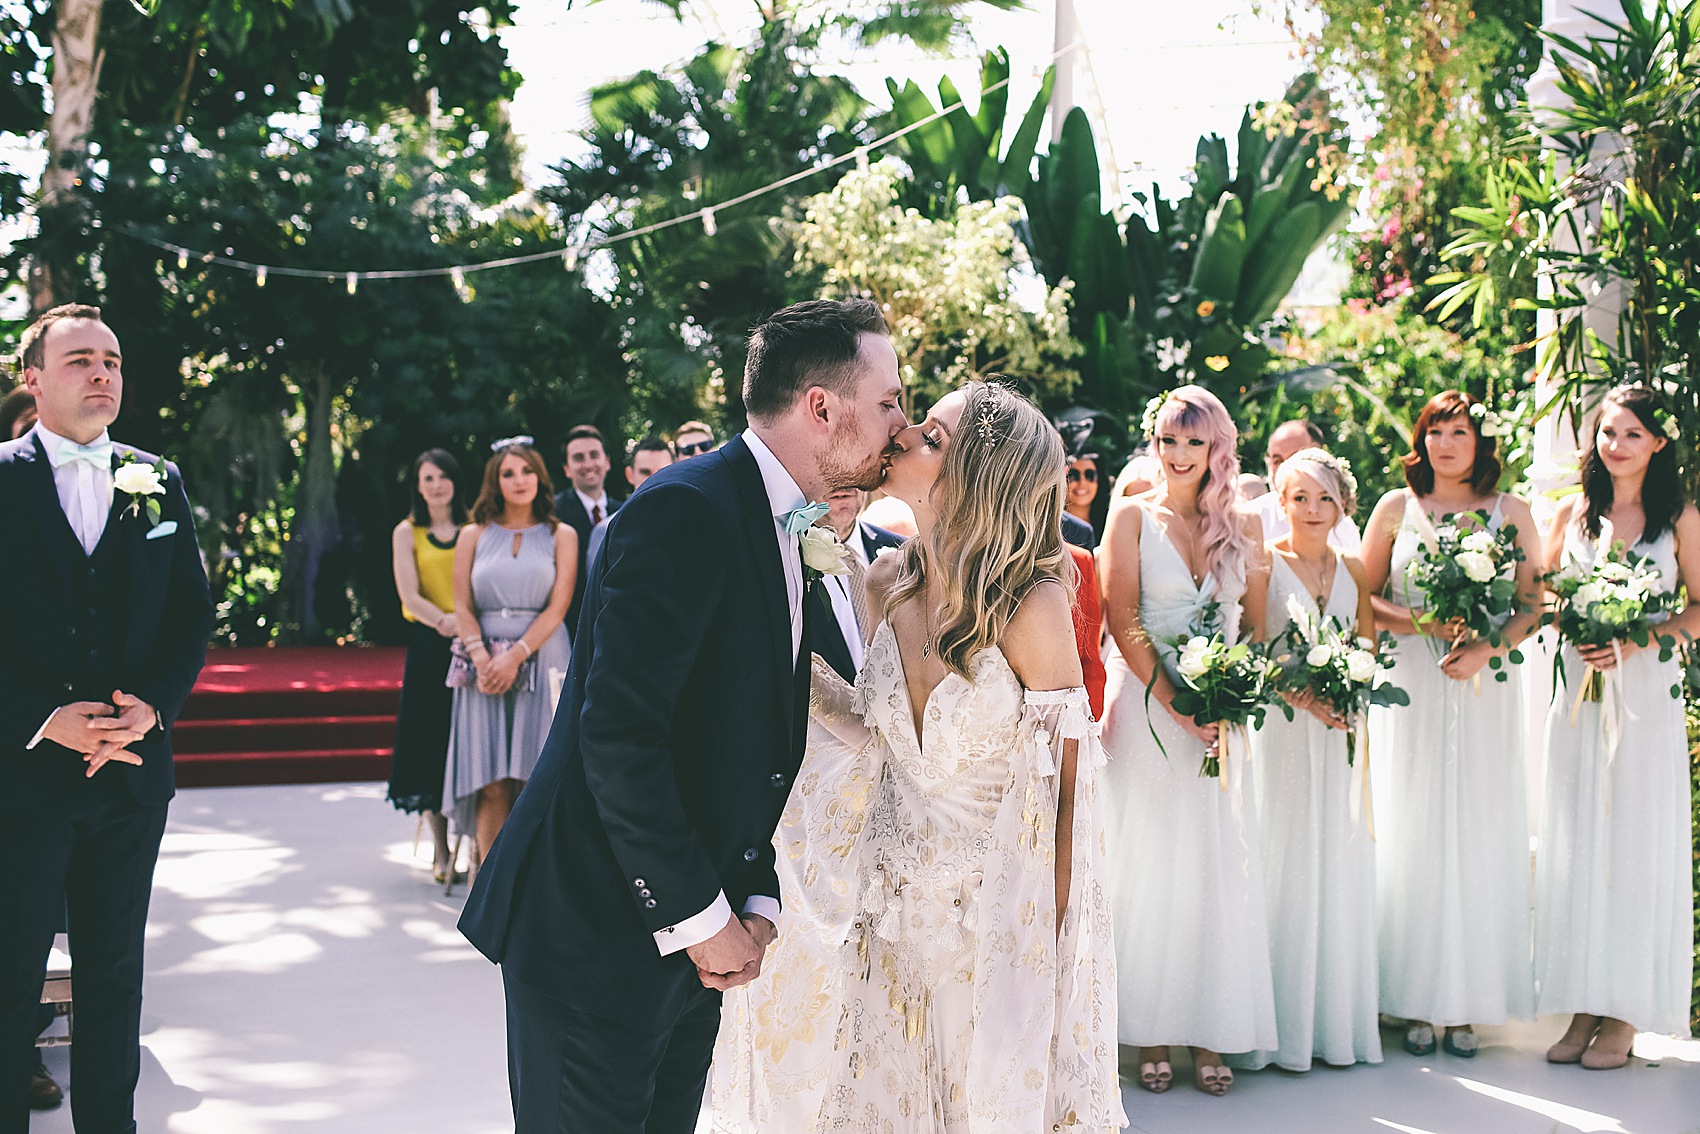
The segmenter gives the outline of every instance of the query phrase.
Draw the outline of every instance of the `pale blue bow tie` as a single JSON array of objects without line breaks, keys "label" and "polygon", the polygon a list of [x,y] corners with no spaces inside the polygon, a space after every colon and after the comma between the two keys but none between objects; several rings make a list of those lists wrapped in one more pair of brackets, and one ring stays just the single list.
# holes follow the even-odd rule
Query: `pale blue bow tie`
[{"label": "pale blue bow tie", "polygon": [[66,440],[59,447],[57,457],[60,465],[84,461],[97,468],[110,470],[113,450],[112,442],[108,439],[98,441],[85,445]]},{"label": "pale blue bow tie", "polygon": [[830,505],[824,502],[803,505],[779,516],[788,534],[799,537],[830,511]]}]

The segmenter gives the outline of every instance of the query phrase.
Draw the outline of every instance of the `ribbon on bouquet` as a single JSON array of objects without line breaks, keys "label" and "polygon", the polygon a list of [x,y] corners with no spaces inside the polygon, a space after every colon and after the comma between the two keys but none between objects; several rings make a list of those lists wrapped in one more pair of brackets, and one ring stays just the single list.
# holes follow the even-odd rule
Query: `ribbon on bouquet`
[{"label": "ribbon on bouquet", "polygon": [[1605,812],[1609,816],[1611,812],[1611,770],[1616,758],[1626,720],[1638,719],[1633,710],[1629,709],[1623,691],[1623,657],[1620,640],[1612,640],[1615,665],[1603,671],[1587,664],[1570,715],[1570,724],[1576,726],[1583,700],[1593,700],[1588,695],[1594,682],[1598,680],[1601,738],[1606,751]]},{"label": "ribbon on bouquet", "polygon": [[[1231,810],[1236,823],[1243,827],[1243,795],[1241,784],[1251,752],[1249,733],[1244,724],[1224,724],[1219,725],[1217,750],[1220,764],[1217,777],[1220,792],[1229,793]],[[1243,759],[1235,759],[1236,748],[1244,753]]]},{"label": "ribbon on bouquet", "polygon": [[1348,742],[1358,773],[1352,778],[1349,793],[1351,819],[1354,824],[1362,822],[1366,825],[1371,841],[1375,842],[1375,833],[1369,764],[1370,758],[1370,745],[1366,714],[1359,713],[1349,727]]}]

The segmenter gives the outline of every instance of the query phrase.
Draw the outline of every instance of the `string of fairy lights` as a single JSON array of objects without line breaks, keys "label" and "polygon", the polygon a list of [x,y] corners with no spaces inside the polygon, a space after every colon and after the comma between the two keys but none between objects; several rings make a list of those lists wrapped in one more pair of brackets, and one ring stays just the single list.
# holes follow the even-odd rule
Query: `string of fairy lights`
[{"label": "string of fairy lights", "polygon": [[[718,216],[727,210],[853,161],[860,170],[868,169],[872,155],[913,132],[965,108],[965,99],[957,99],[924,117],[844,153],[828,157],[784,177],[732,197],[644,225],[571,243],[564,247],[466,263],[419,268],[339,270],[262,263],[209,250],[197,249],[127,227],[113,228],[116,233],[157,248],[175,258],[179,270],[187,270],[193,262],[250,273],[262,289],[271,277],[296,278],[343,284],[349,295],[355,295],[361,282],[370,281],[447,278],[464,299],[468,294],[466,279],[470,274],[558,260],[568,272],[574,271],[586,256],[600,249],[683,225],[698,224],[710,239],[718,232]],[[1073,51],[1084,49],[1084,43],[1080,39],[1056,51],[1047,62],[1052,63]],[[1013,74],[981,89],[981,98],[1011,83]]]}]

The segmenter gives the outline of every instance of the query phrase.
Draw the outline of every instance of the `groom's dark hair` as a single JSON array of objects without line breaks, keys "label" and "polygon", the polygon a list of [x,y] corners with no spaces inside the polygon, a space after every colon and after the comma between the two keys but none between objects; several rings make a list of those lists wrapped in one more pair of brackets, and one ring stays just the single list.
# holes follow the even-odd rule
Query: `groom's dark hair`
[{"label": "groom's dark hair", "polygon": [[879,306],[868,299],[845,300],[815,300],[794,304],[776,312],[750,332],[742,395],[749,418],[772,418],[784,412],[811,386],[819,386],[845,397],[851,392],[862,333],[890,334]]}]

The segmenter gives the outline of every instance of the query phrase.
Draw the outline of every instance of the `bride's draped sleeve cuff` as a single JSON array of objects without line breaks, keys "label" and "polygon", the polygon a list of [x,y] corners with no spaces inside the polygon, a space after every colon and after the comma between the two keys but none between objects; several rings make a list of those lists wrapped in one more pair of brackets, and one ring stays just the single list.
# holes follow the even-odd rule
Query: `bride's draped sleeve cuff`
[{"label": "bride's draped sleeve cuff", "polygon": [[1030,741],[1035,770],[1041,776],[1054,776],[1061,765],[1062,743],[1068,740],[1077,740],[1077,767],[1100,768],[1107,759],[1099,738],[1099,726],[1091,713],[1088,694],[1083,685],[1069,689],[1046,691],[1027,691],[1024,696],[1023,718]]}]

